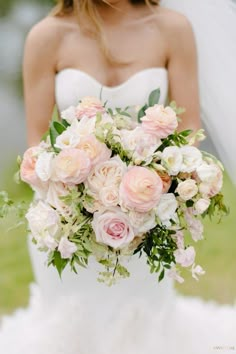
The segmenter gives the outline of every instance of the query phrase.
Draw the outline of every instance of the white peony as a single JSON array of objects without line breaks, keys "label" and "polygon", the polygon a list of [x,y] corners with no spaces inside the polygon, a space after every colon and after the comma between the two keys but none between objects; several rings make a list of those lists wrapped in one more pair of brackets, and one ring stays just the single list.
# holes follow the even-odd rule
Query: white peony
[{"label": "white peony", "polygon": [[75,244],[67,239],[66,237],[62,237],[59,243],[58,250],[60,253],[61,254],[61,258],[66,259],[70,259],[72,256],[77,250],[77,248]]},{"label": "white peony", "polygon": [[35,165],[35,171],[40,180],[44,182],[48,181],[52,176],[53,170],[53,161],[55,154],[52,152],[47,152],[45,151],[41,153],[38,158]]},{"label": "white peony", "polygon": [[33,236],[37,242],[39,247],[46,247],[54,251],[57,245],[56,238],[60,229],[60,218],[56,210],[55,210],[46,203],[41,200],[34,204],[30,207],[26,215],[26,218],[28,222],[30,230]]},{"label": "white peony", "polygon": [[179,148],[175,146],[171,146],[164,149],[161,158],[161,162],[163,167],[167,170],[170,175],[176,175],[180,172],[183,161],[183,157],[180,148]]},{"label": "white peony", "polygon": [[171,219],[175,216],[176,208],[177,210],[178,205],[177,201],[173,193],[162,194],[159,204],[156,208],[156,213],[162,223],[165,223]]},{"label": "white peony", "polygon": [[180,148],[183,158],[183,162],[181,168],[181,172],[183,172],[190,173],[196,170],[202,163],[202,154],[198,148],[191,146],[184,146]]},{"label": "white peony", "polygon": [[198,187],[195,180],[191,179],[187,179],[186,181],[180,182],[176,190],[182,200],[186,201],[192,199],[198,192]]}]

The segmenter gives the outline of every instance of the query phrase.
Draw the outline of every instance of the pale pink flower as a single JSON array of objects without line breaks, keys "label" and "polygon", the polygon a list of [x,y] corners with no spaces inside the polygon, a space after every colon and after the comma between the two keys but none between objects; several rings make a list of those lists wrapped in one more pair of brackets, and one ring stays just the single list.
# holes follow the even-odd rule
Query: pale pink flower
[{"label": "pale pink flower", "polygon": [[84,182],[88,175],[90,171],[91,167],[91,163],[89,158],[85,152],[75,148],[70,148],[63,150],[55,157],[54,162],[54,180],[68,184],[78,184]]},{"label": "pale pink flower", "polygon": [[145,116],[141,119],[142,121],[142,127],[148,132],[157,135],[159,139],[165,138],[169,135],[173,133],[176,129],[178,125],[178,122],[176,114],[172,108],[170,107],[165,107],[162,105],[157,104],[152,107],[149,107],[145,112]]},{"label": "pale pink flower", "polygon": [[193,209],[189,208],[187,208],[185,212],[185,217],[188,227],[188,228],[193,239],[196,242],[202,239],[203,239],[203,234],[204,228],[202,222],[193,215]]},{"label": "pale pink flower", "polygon": [[197,265],[193,264],[192,267],[191,272],[192,270],[192,277],[196,280],[198,281],[199,280],[198,277],[205,274],[205,272],[201,266],[199,265]]},{"label": "pale pink flower", "polygon": [[176,190],[176,191],[179,195],[180,198],[185,201],[192,199],[198,192],[198,187],[195,180],[191,179],[187,179],[186,181],[180,182]]},{"label": "pale pink flower", "polygon": [[223,184],[223,174],[221,169],[218,165],[211,163],[213,164],[202,164],[197,170],[198,177],[199,177],[202,182],[200,183],[199,188],[200,193],[205,197],[212,197],[219,193],[221,191]]},{"label": "pale pink flower", "polygon": [[58,249],[61,255],[61,258],[66,259],[70,259],[72,256],[77,250],[77,248],[75,244],[67,239],[66,237],[62,237],[59,244]]},{"label": "pale pink flower", "polygon": [[65,110],[61,112],[61,117],[66,120],[69,124],[73,124],[72,123],[76,118],[77,120],[76,115],[76,108],[73,106],[71,106]]},{"label": "pale pink flower", "polygon": [[36,173],[35,166],[36,168],[36,163],[39,155],[41,151],[41,149],[39,146],[35,146],[30,148],[26,150],[23,156],[23,160],[21,164],[20,171],[21,180],[33,186],[41,186],[41,181]]},{"label": "pale pink flower", "polygon": [[82,99],[80,103],[76,108],[76,115],[77,119],[80,119],[85,116],[89,118],[95,117],[97,113],[105,113],[105,109],[101,101],[98,99],[94,97],[91,97],[87,96]]},{"label": "pale pink flower", "polygon": [[187,267],[191,266],[194,262],[196,253],[194,248],[193,246],[189,246],[189,247],[185,249],[181,248],[176,250],[174,253],[176,263],[178,263],[183,267]]},{"label": "pale pink flower", "polygon": [[180,283],[183,283],[184,282],[184,278],[180,276],[179,272],[174,265],[170,270],[169,269],[168,275],[170,278],[175,280]]},{"label": "pale pink flower", "polygon": [[102,243],[108,246],[110,246],[116,249],[122,248],[128,245],[133,240],[135,236],[134,231],[130,223],[128,215],[122,212],[119,207],[115,207],[108,210],[104,210],[103,212],[98,212],[94,213],[94,217],[92,222],[92,226],[94,230],[97,242]]},{"label": "pale pink flower", "polygon": [[127,167],[125,163],[121,160],[119,156],[114,156],[108,160],[100,163],[95,166],[89,175],[85,184],[88,189],[89,190],[94,193],[99,193],[102,187],[113,185],[114,186],[119,186],[123,176],[127,169]]},{"label": "pale pink flower", "polygon": [[106,207],[117,206],[119,202],[119,190],[116,186],[112,185],[108,185],[110,186],[105,186],[100,190],[99,195],[99,199],[102,205]]},{"label": "pale pink flower", "polygon": [[172,235],[172,237],[176,242],[178,249],[184,249],[184,234],[182,230],[178,230],[177,232],[176,230],[176,233]]},{"label": "pale pink flower", "polygon": [[130,211],[128,215],[129,215],[129,218],[130,222],[134,229],[136,235],[144,233],[152,229],[156,226],[156,221],[155,212],[152,210],[146,213],[142,213],[135,211]]},{"label": "pale pink flower", "polygon": [[110,157],[111,155],[111,151],[106,145],[106,144],[99,142],[94,135],[89,135],[82,138],[77,146],[77,148],[85,152],[88,156],[91,162],[91,165],[94,166],[101,162],[107,161]]},{"label": "pale pink flower", "polygon": [[195,202],[194,207],[196,214],[201,214],[203,213],[209,208],[210,204],[210,199],[206,198],[200,198],[199,200]]},{"label": "pale pink flower", "polygon": [[129,169],[125,174],[122,179],[120,187],[120,200],[123,208],[130,210],[134,210],[140,212],[148,212],[158,204],[162,195],[163,185],[162,181],[158,174],[152,171],[147,168],[138,166],[134,166]]}]

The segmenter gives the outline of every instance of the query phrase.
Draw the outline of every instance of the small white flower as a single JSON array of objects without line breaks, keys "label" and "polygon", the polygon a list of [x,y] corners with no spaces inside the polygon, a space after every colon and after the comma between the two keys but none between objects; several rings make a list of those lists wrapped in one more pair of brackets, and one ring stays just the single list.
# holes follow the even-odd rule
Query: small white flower
[{"label": "small white flower", "polygon": [[204,275],[205,273],[205,272],[200,265],[197,265],[197,267],[194,263],[192,266],[191,272],[192,270],[192,277],[198,281],[198,279],[199,281],[198,276]]},{"label": "small white flower", "polygon": [[198,188],[195,180],[191,179],[187,179],[186,181],[180,182],[176,190],[182,200],[186,201],[192,199],[198,192]]},{"label": "small white flower", "polygon": [[170,175],[176,175],[180,172],[183,161],[183,157],[180,148],[179,148],[175,146],[171,146],[164,149],[162,155],[161,162]]},{"label": "small white flower", "polygon": [[174,217],[176,210],[178,206],[178,203],[173,193],[162,194],[159,204],[156,208],[156,214],[163,223],[164,221],[164,223],[168,221]]},{"label": "small white flower", "polygon": [[183,158],[183,162],[181,168],[181,172],[183,172],[190,173],[196,170],[202,163],[202,154],[198,148],[191,146],[184,146],[180,148]]},{"label": "small white flower", "polygon": [[58,249],[58,250],[60,253],[62,258],[65,259],[70,259],[72,256],[77,250],[77,248],[75,244],[67,239],[66,237],[62,237],[59,244]]},{"label": "small white flower", "polygon": [[80,141],[80,137],[76,131],[70,127],[68,127],[63,133],[59,135],[56,139],[55,147],[59,148],[60,149],[72,148],[76,147],[79,143]]},{"label": "small white flower", "polygon": [[71,123],[75,120],[77,120],[76,115],[76,108],[73,106],[71,106],[65,110],[61,112],[61,117],[66,120],[69,124],[73,124]]}]

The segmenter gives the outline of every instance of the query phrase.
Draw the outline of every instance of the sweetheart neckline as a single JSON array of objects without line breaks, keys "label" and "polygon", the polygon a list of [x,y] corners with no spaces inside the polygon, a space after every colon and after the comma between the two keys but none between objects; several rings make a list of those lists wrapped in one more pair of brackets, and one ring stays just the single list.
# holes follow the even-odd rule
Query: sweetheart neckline
[{"label": "sweetheart neckline", "polygon": [[129,77],[129,78],[118,85],[112,86],[108,86],[104,85],[101,83],[95,78],[86,72],[76,68],[68,68],[70,67],[62,69],[56,73],[56,78],[57,78],[62,74],[65,72],[70,71],[78,72],[79,73],[89,78],[95,83],[100,86],[104,89],[111,91],[116,89],[120,89],[121,88],[127,84],[132,80],[137,77],[147,72],[152,71],[160,71],[166,74],[168,74],[168,70],[164,67],[154,67],[143,69],[139,71],[138,71]]}]

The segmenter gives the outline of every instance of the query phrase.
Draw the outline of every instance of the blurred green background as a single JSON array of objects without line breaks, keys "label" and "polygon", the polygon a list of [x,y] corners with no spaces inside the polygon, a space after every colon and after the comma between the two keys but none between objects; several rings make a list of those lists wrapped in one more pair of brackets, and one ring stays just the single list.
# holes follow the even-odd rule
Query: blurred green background
[{"label": "blurred green background", "polygon": [[[48,12],[54,1],[48,0],[0,0],[0,109],[1,113],[0,128],[1,133],[0,146],[0,189],[7,189],[14,199],[30,199],[32,195],[26,186],[14,184],[12,177],[16,169],[15,156],[25,150],[25,128],[22,96],[21,67],[22,55],[25,37],[30,27]],[[205,226],[205,239],[197,244],[197,263],[201,264],[206,271],[206,275],[200,278],[199,282],[194,281],[189,273],[185,274],[186,280],[184,284],[177,286],[177,290],[183,294],[198,296],[208,300],[215,300],[220,303],[233,303],[236,298],[236,284],[235,280],[236,266],[236,191],[226,175],[224,188],[225,198],[231,211],[230,215],[223,219],[222,223],[218,224],[216,219],[212,224],[206,219]],[[29,284],[34,280],[27,250],[27,236],[24,225],[17,229],[10,229],[14,224],[14,215],[0,222],[0,314],[10,313],[18,307],[27,305],[29,293]]]}]

